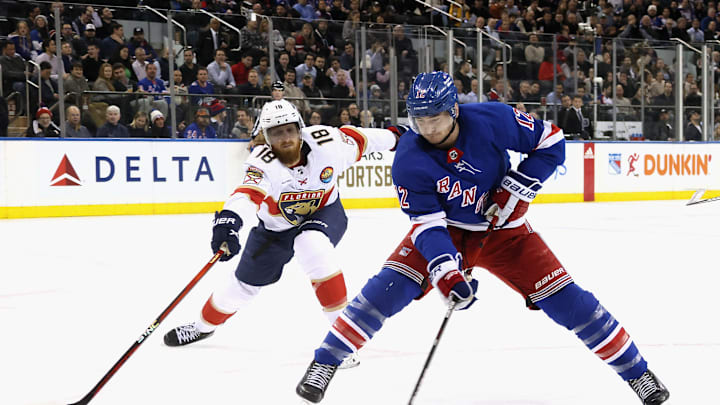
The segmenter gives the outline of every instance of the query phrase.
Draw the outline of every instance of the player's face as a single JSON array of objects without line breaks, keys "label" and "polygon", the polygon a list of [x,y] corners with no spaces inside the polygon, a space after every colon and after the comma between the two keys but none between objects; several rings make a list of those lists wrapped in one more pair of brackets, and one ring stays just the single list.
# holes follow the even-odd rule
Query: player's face
[{"label": "player's face", "polygon": [[[440,142],[449,134],[453,127],[453,118],[451,117],[449,112],[446,111],[438,115],[413,118],[415,122],[414,126],[418,131],[420,135],[430,143],[436,146],[440,146]],[[454,142],[455,138],[452,136],[443,143]]]},{"label": "player's face", "polygon": [[286,165],[292,165],[298,162],[300,158],[300,149],[302,144],[300,132],[296,123],[286,124],[267,129],[267,138],[273,151],[281,162]]}]

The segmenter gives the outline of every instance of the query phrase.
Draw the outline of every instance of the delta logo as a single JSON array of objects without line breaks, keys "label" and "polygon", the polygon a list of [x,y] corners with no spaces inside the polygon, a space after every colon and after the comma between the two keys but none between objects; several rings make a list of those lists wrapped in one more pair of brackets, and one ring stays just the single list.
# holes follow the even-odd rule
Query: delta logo
[{"label": "delta logo", "polygon": [[[155,156],[143,159],[139,156],[126,156],[114,159],[108,156],[94,156],[94,162],[95,176],[90,178],[96,183],[117,182],[135,183],[136,182],[151,181],[155,183],[176,182],[181,183],[186,182],[215,181],[207,156],[201,156],[199,160],[193,159],[189,156],[167,156],[163,157]],[[50,186],[81,186],[83,182],[80,178],[67,155],[64,154],[50,182]],[[145,166],[151,166],[152,177],[149,172],[150,167],[144,170]]]},{"label": "delta logo", "polygon": [[50,186],[81,186],[81,181],[69,159],[65,153],[62,159],[52,178]]}]

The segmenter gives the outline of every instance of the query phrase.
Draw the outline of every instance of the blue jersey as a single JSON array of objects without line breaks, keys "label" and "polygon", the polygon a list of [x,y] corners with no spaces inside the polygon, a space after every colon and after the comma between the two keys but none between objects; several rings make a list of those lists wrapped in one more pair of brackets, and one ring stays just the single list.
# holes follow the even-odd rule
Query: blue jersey
[{"label": "blue jersey", "polygon": [[453,147],[448,150],[435,148],[413,131],[408,131],[399,141],[392,168],[392,175],[402,210],[409,215],[414,228],[412,235],[413,242],[429,263],[445,254],[455,258],[457,251],[453,245],[446,227],[450,225],[470,230],[485,230],[489,224],[483,213],[491,205],[490,192],[496,189],[510,168],[508,149],[527,154],[516,170],[541,182],[547,179],[565,159],[564,133],[557,127],[501,103],[473,103],[460,105],[457,121],[459,135]]}]

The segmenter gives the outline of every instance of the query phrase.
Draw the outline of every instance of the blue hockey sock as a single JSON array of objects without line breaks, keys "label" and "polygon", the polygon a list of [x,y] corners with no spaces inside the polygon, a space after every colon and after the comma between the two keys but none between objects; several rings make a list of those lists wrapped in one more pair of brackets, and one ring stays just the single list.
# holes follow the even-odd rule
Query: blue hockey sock
[{"label": "blue hockey sock", "polygon": [[551,296],[536,303],[549,317],[559,324],[574,332],[592,352],[609,365],[625,380],[637,378],[647,370],[647,364],[639,352],[629,335],[620,324],[598,301],[592,293],[584,290],[573,283]]},{"label": "blue hockey sock", "polygon": [[405,276],[391,269],[383,268],[380,273],[369,280],[358,295],[348,305],[336,320],[322,344],[315,352],[315,361],[325,364],[339,365],[345,357],[358,350],[373,337],[382,326],[386,318],[390,317],[401,310],[422,292],[419,285]]}]

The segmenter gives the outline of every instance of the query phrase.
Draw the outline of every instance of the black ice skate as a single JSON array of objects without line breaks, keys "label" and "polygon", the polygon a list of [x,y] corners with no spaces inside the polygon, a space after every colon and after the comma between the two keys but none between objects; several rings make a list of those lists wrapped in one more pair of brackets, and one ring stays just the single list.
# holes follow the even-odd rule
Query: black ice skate
[{"label": "black ice skate", "polygon": [[215,332],[204,333],[197,330],[193,322],[189,324],[180,326],[168,332],[164,337],[164,341],[166,345],[175,347],[176,346],[183,346],[209,337]]},{"label": "black ice skate", "polygon": [[316,361],[312,361],[304,376],[296,388],[296,393],[304,399],[313,403],[319,403],[322,399],[327,388],[338,367],[333,365],[317,363]]},{"label": "black ice skate", "polygon": [[629,380],[628,382],[631,387],[643,402],[644,405],[659,405],[665,402],[669,397],[669,392],[666,388],[650,370],[648,370],[638,378]]}]

